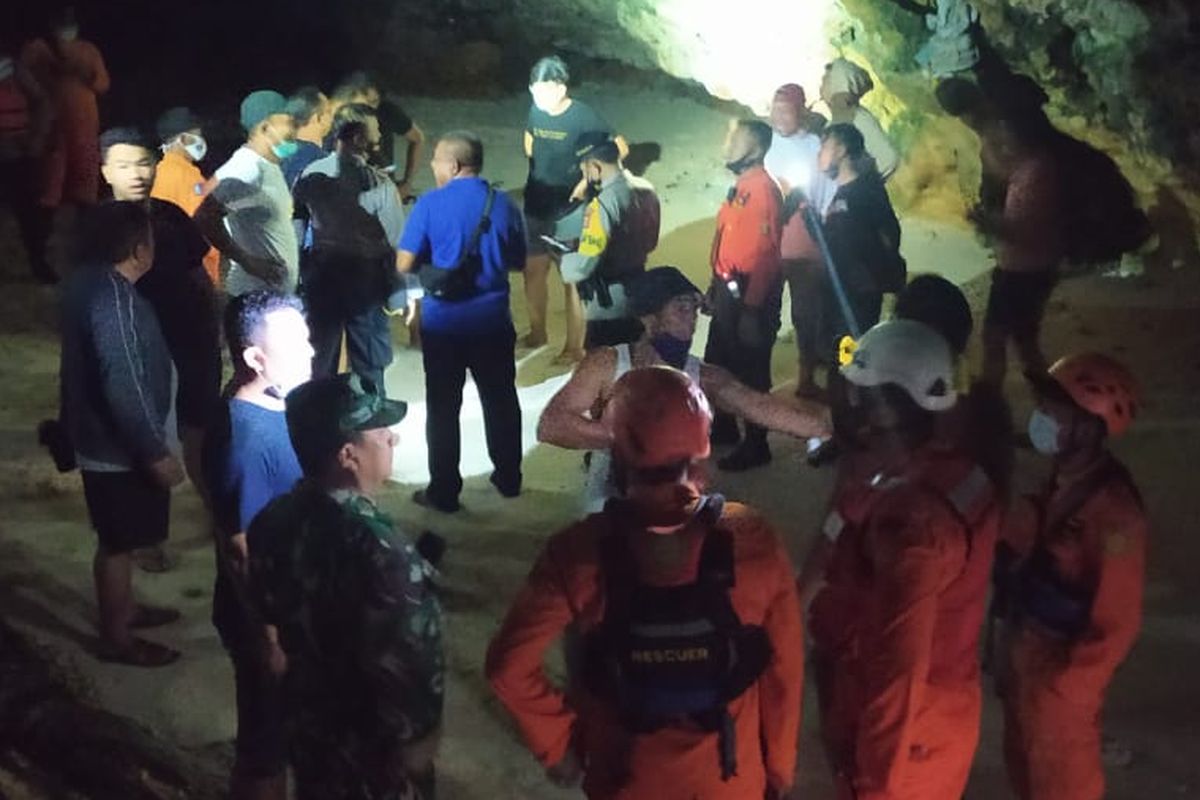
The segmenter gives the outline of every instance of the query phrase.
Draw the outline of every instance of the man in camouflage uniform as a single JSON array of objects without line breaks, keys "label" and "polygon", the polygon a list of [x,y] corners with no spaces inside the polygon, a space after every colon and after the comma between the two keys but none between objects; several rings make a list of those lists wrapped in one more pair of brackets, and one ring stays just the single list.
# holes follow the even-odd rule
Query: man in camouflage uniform
[{"label": "man in camouflage uniform", "polygon": [[405,403],[381,398],[369,381],[345,374],[306,383],[289,394],[285,405],[289,434],[305,478],[290,492],[268,505],[250,526],[251,585],[266,619],[277,627],[288,665],[284,682],[290,756],[299,800],[428,800],[433,797],[434,757],[444,701],[440,608],[427,580],[432,569],[372,501],[390,474],[395,435],[388,427],[403,419]]}]

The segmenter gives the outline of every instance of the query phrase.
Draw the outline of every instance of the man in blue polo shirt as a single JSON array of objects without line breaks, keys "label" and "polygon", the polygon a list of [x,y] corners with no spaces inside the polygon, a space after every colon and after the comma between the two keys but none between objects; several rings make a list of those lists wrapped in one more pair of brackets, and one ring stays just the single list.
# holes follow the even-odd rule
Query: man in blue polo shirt
[{"label": "man in blue polo shirt", "polygon": [[[413,496],[416,503],[448,513],[458,511],[462,479],[458,469],[460,450],[459,415],[465,378],[468,368],[477,387],[483,411],[488,449],[494,468],[491,481],[505,498],[518,496],[521,486],[521,419],[515,384],[515,332],[509,308],[509,271],[522,269],[527,252],[522,214],[504,192],[494,190],[479,176],[483,163],[483,145],[475,134],[461,131],[446,134],[438,141],[431,164],[438,189],[423,195],[412,210],[400,241],[397,266],[405,274],[426,263],[423,282],[430,271],[468,269],[476,271],[467,291],[456,298],[437,297],[431,289],[422,301],[421,332],[425,373],[430,484]],[[478,229],[477,260],[464,255]],[[486,209],[488,222],[480,224]]]}]

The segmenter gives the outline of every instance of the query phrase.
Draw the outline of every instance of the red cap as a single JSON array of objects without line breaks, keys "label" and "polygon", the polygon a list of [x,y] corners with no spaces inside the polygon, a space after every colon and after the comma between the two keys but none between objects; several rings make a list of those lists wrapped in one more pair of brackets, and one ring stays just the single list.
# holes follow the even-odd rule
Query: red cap
[{"label": "red cap", "polygon": [[794,106],[797,110],[804,110],[807,104],[805,91],[800,85],[793,83],[789,83],[781,86],[776,90],[774,97],[774,101],[783,101],[788,102]]},{"label": "red cap", "polygon": [[706,396],[686,374],[670,367],[656,366],[631,370],[622,376],[616,383],[605,414],[613,434],[613,451],[616,458],[626,465],[638,469],[654,468],[707,457],[710,451],[709,437],[712,415]]}]

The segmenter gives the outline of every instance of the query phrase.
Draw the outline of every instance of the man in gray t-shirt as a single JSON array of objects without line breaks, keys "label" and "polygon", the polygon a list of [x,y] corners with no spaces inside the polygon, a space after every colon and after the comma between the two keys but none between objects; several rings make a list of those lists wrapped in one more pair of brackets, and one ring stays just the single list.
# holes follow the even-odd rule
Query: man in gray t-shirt
[{"label": "man in gray t-shirt", "polygon": [[286,99],[276,91],[260,90],[250,94],[241,104],[241,122],[247,133],[247,140],[214,175],[217,184],[193,216],[204,235],[230,263],[224,286],[229,295],[236,296],[255,289],[294,290],[298,277],[299,248],[292,222],[293,210],[292,198],[279,164],[298,149],[294,122]]},{"label": "man in gray t-shirt", "polygon": [[335,152],[308,165],[294,189],[295,212],[307,246],[302,254],[301,293],[305,298],[315,354],[313,365],[314,378],[335,374],[343,331],[351,370],[384,390],[383,373],[392,360],[390,329],[383,307],[396,282],[396,247],[404,226],[404,209],[395,183],[367,161],[380,134],[377,120],[370,114],[361,119],[344,120],[335,131]]}]

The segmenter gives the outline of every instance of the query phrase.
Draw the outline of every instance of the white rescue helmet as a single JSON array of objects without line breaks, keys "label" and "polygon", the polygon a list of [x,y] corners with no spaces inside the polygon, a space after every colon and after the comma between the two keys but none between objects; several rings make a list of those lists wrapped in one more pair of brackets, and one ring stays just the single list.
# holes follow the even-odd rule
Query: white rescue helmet
[{"label": "white rescue helmet", "polygon": [[918,406],[928,411],[939,412],[950,409],[956,402],[953,356],[944,338],[927,325],[911,320],[891,320],[878,324],[865,333],[858,343],[850,362],[841,368],[841,372],[850,383],[862,387],[873,387],[892,384],[904,390]]}]

